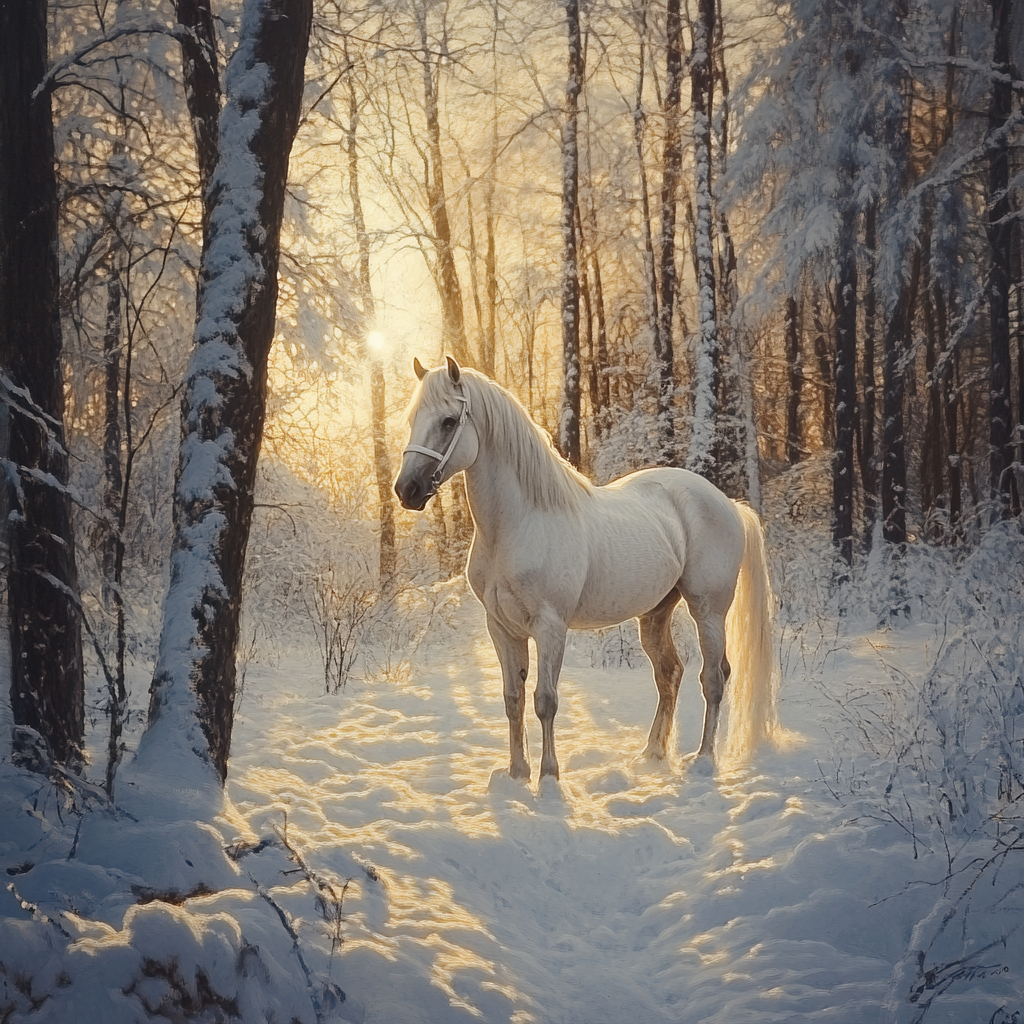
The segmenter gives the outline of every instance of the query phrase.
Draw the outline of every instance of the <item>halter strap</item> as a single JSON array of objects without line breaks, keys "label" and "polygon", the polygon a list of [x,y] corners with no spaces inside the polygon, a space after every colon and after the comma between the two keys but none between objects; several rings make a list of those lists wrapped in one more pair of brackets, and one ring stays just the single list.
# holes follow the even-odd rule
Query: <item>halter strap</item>
[{"label": "halter strap", "polygon": [[406,446],[403,450],[403,454],[410,452],[419,453],[438,460],[438,464],[431,478],[432,489],[429,497],[435,494],[441,483],[442,474],[452,455],[460,437],[470,412],[470,401],[468,395],[456,394],[455,399],[463,404],[454,434],[445,451],[442,453],[423,446],[412,444]]}]

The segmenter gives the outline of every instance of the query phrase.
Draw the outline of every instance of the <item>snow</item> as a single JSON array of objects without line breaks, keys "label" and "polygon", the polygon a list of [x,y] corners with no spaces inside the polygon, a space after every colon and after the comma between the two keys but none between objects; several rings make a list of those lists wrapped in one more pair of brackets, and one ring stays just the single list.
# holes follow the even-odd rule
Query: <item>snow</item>
[{"label": "snow", "polygon": [[[707,776],[688,770],[681,755],[698,744],[701,711],[695,642],[683,615],[676,630],[689,667],[681,690],[675,753],[668,766],[638,761],[657,696],[633,628],[573,636],[563,673],[557,725],[563,777],[538,786],[539,726],[528,714],[535,780],[527,786],[507,777],[507,731],[498,670],[479,606],[468,595],[422,646],[351,679],[345,692],[324,697],[321,666],[281,649],[248,669],[223,804],[211,811],[198,795],[194,822],[151,806],[141,825],[85,783],[57,783],[0,762],[0,858],[9,883],[0,894],[0,1000],[9,1021],[140,1021],[177,1001],[193,1020],[385,1022],[815,1022],[1008,1021],[1024,1009],[1020,808],[1024,656],[1021,649],[1024,538],[1010,525],[995,529],[959,568],[949,553],[912,548],[897,575],[880,554],[860,570],[860,583],[832,593],[826,546],[773,531],[777,586],[784,600],[778,641],[783,678],[780,715],[791,741]],[[907,612],[897,629],[886,625],[895,587]]]}]

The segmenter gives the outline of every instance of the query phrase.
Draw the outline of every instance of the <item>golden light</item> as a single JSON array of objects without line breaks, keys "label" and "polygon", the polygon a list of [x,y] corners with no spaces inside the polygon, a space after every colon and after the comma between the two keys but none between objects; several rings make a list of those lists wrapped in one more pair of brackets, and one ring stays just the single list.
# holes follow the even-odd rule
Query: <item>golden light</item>
[{"label": "golden light", "polygon": [[380,352],[386,347],[386,338],[384,334],[379,331],[372,331],[367,336],[366,341],[370,349],[375,352]]}]

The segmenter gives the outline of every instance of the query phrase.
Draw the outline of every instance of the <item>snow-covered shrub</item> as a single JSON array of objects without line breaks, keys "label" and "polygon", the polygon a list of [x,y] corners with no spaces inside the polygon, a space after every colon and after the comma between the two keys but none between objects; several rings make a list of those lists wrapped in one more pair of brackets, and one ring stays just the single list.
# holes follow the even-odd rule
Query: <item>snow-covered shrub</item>
[{"label": "snow-covered shrub", "polygon": [[[1001,964],[1024,962],[1024,883],[1024,770],[1024,594],[1024,535],[1015,521],[993,526],[959,568],[950,552],[912,545],[900,560],[908,623],[931,649],[923,672],[915,673],[887,663],[882,647],[877,651],[887,670],[888,684],[876,689],[851,680],[847,694],[831,694],[838,720],[833,794],[861,805],[864,815],[897,824],[922,860],[923,883],[935,886],[937,899],[931,912],[915,926],[910,946],[892,977],[885,1019],[903,1024],[923,1021],[934,1001],[992,957]],[[870,567],[858,589],[868,593],[886,582],[885,566]]]},{"label": "snow-covered shrub", "polygon": [[354,557],[339,565],[329,558],[315,571],[310,582],[305,603],[324,667],[325,693],[338,692],[344,688],[356,658],[369,621],[379,606],[381,595],[364,560]]}]

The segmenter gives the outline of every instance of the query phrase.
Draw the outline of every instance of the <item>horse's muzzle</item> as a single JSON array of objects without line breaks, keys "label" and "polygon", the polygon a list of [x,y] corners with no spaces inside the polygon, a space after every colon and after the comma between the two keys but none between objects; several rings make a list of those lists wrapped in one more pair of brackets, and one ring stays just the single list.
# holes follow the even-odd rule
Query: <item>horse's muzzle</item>
[{"label": "horse's muzzle", "polygon": [[415,511],[423,511],[427,502],[434,492],[429,481],[424,482],[414,477],[405,479],[400,476],[394,486],[394,490],[403,508]]}]

